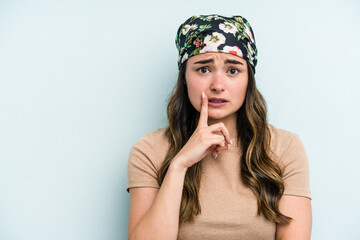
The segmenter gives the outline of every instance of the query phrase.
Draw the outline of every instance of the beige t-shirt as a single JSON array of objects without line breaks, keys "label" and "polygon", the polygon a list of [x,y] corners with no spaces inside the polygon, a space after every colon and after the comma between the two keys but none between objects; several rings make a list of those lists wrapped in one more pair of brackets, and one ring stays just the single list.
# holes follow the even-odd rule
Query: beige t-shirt
[{"label": "beige t-shirt", "polygon": [[[234,138],[230,149],[220,152],[215,160],[210,154],[202,160],[202,175],[199,195],[202,214],[196,215],[194,223],[182,223],[179,228],[178,240],[203,239],[211,240],[226,239],[244,239],[273,240],[275,236],[276,224],[257,214],[257,200],[252,190],[244,185],[240,178],[240,151]],[[310,198],[308,161],[304,147],[298,135],[275,127],[269,124],[271,136],[271,150],[276,154],[278,163],[284,170],[283,176],[285,184],[284,195],[292,195]],[[128,165],[128,179],[126,188],[143,187],[151,187],[158,188],[157,173],[167,152],[169,144],[164,133],[164,128],[149,133],[135,143],[131,150]]]}]

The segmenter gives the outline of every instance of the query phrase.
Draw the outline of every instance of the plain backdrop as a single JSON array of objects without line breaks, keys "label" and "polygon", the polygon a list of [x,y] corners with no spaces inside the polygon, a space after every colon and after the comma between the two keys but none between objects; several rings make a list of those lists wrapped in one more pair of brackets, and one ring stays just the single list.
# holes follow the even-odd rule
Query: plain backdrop
[{"label": "plain backdrop", "polygon": [[177,77],[177,52],[174,41],[178,26],[190,16],[204,14],[241,15],[248,19],[253,27],[259,53],[256,77],[258,86],[267,101],[269,112],[269,122],[280,128],[299,134],[306,148],[309,159],[313,214],[312,240],[359,239],[360,193],[359,183],[360,115],[359,78],[360,60],[360,2],[355,0],[297,1],[242,1],[238,0],[218,1],[154,1],[82,0],[45,1],[0,0],[0,240],[115,240],[127,238],[129,196],[125,189],[127,161],[131,146],[146,133],[166,126],[166,103]]}]

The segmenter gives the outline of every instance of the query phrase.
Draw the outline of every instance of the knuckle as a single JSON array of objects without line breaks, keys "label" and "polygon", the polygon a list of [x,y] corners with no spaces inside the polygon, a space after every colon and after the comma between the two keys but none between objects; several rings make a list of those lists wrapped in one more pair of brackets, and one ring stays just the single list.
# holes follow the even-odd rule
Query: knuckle
[{"label": "knuckle", "polygon": [[226,128],[224,123],[223,122],[219,122],[218,124],[217,122],[217,127],[222,129]]},{"label": "knuckle", "polygon": [[220,122],[218,123],[220,127],[225,127],[225,124],[222,122]]}]

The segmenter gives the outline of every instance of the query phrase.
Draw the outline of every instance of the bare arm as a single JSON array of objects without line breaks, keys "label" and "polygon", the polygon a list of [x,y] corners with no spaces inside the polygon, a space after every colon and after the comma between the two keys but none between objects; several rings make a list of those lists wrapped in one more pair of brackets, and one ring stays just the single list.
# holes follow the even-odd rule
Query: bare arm
[{"label": "bare arm", "polygon": [[287,225],[283,225],[277,224],[276,235],[276,240],[289,240],[287,239],[296,240],[310,240],[311,233],[312,219],[311,204],[311,200],[305,197],[283,195],[279,202],[279,209],[283,214],[292,218],[293,220]]},{"label": "bare arm", "polygon": [[[185,145],[179,152],[172,161],[170,165],[160,189],[148,188],[136,188],[130,189],[129,233],[128,238],[132,240],[138,239],[175,240],[178,234],[179,218],[179,213],[185,176],[187,169],[207,155],[211,153],[216,156],[219,151],[228,149],[228,144],[230,144],[230,136],[224,124],[219,123],[209,126],[207,125],[208,115],[208,102],[205,94],[203,99],[198,127]],[[222,135],[216,134],[221,131]]]},{"label": "bare arm", "polygon": [[129,230],[129,239],[176,239],[178,231],[179,219],[179,212],[184,179],[186,169],[171,165],[159,190],[154,188],[135,188],[130,190]]}]

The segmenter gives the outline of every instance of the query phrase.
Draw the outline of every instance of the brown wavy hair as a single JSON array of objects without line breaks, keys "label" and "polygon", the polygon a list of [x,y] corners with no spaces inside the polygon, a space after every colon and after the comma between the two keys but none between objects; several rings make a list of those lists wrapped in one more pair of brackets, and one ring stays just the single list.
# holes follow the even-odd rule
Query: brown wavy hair
[{"label": "brown wavy hair", "polygon": [[[258,207],[258,214],[263,214],[265,218],[276,223],[282,224],[286,224],[290,222],[291,218],[284,215],[279,211],[278,204],[284,190],[284,183],[282,177],[282,170],[270,156],[270,142],[271,138],[267,123],[267,110],[266,103],[263,97],[256,87],[254,72],[251,65],[247,62],[248,74],[248,82],[245,100],[243,104],[237,112],[237,127],[239,146],[242,150],[243,154],[239,156],[241,176],[243,183],[253,191],[257,197]],[[158,174],[159,186],[163,181],[172,160],[187,142],[197,127],[197,123],[200,115],[192,105],[188,97],[187,88],[185,82],[186,62],[180,67],[177,83],[170,97],[167,107],[167,113],[169,124],[165,131],[167,137],[169,142],[169,148]],[[179,224],[186,222],[193,222],[195,216],[202,212],[199,200],[199,192],[201,177],[201,160],[189,168],[186,172],[181,202],[179,220]]]}]

